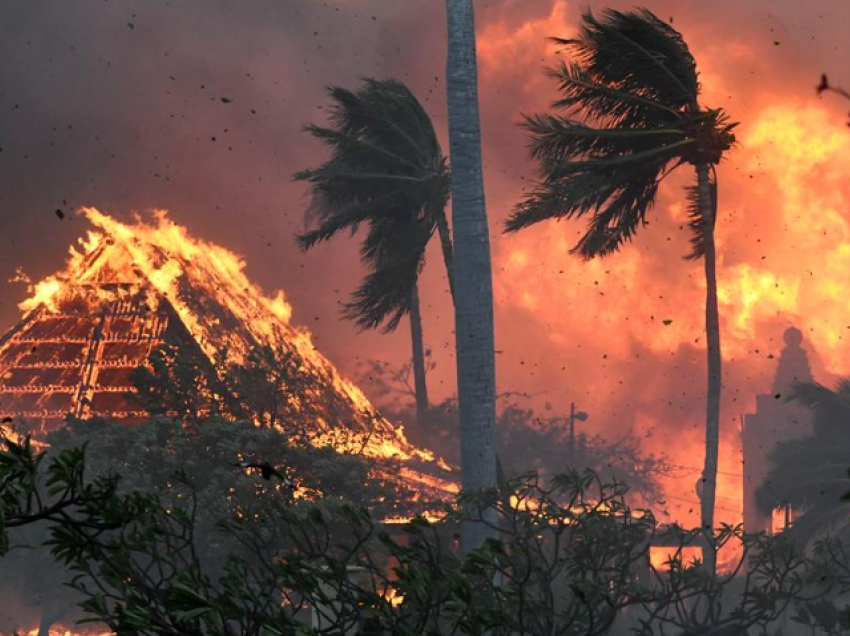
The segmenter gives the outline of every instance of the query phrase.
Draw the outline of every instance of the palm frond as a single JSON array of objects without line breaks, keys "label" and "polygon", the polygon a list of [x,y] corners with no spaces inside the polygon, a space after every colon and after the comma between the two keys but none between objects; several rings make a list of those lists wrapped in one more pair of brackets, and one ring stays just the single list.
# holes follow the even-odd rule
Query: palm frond
[{"label": "palm frond", "polygon": [[[504,229],[511,233],[547,219],[565,219],[589,216],[587,230],[573,250],[585,258],[609,255],[631,240],[642,225],[655,202],[660,182],[673,170],[684,163],[712,163],[734,140],[728,120],[721,110],[700,110],[697,100],[699,86],[695,61],[681,35],[646,9],[629,12],[605,10],[598,19],[591,11],[584,14],[576,38],[553,40],[565,46],[572,59],[549,71],[563,96],[553,104],[563,113],[525,114],[523,126],[530,132],[530,153],[539,168],[539,181],[515,208]],[[694,234],[691,258],[702,256],[705,227],[698,216],[692,216],[691,224]]]},{"label": "palm frond", "polygon": [[834,390],[816,383],[797,383],[788,398],[812,410],[814,417],[814,430],[809,436],[782,442],[775,447],[768,457],[770,469],[764,481],[756,491],[756,503],[765,514],[778,505],[790,504],[798,516],[792,528],[792,535],[807,542],[828,528],[839,525],[847,532],[847,518],[850,506],[842,497],[850,488],[847,470],[849,463],[845,449],[850,445],[850,379],[843,379]]},{"label": "palm frond", "polygon": [[353,234],[357,232],[360,224],[367,223],[376,216],[393,214],[389,211],[398,203],[399,194],[395,191],[391,190],[380,195],[363,200],[355,200],[346,204],[340,201],[334,201],[328,204],[320,193],[315,194],[308,209],[308,216],[320,220],[314,229],[296,235],[297,241],[302,250],[309,250],[319,243],[329,240],[339,232],[347,229]]},{"label": "palm frond", "polygon": [[433,155],[439,146],[430,120],[415,97],[405,85],[394,80],[379,80],[364,77],[362,87],[358,92],[338,87],[330,87],[329,94],[336,104],[331,113],[331,120],[337,130],[347,135],[364,136],[380,144],[402,147],[421,159]]},{"label": "palm frond", "polygon": [[709,204],[712,209],[711,219],[704,218],[700,192],[696,183],[686,188],[686,193],[688,224],[691,230],[691,251],[685,256],[685,260],[696,260],[702,258],[705,254],[705,241],[709,233],[713,232],[716,223],[717,209],[717,182],[716,175],[712,174],[710,184],[711,200]]},{"label": "palm frond", "polygon": [[825,406],[843,406],[840,394],[819,383],[809,382],[805,383],[798,383],[794,385],[787,399],[796,401],[805,406],[811,410],[815,410]]},{"label": "palm frond", "polygon": [[545,180],[529,193],[515,207],[505,224],[505,232],[515,232],[545,220],[555,220],[568,219],[582,215],[601,206],[618,189],[618,183],[605,175],[597,173],[586,174],[574,174],[562,179],[554,180]]},{"label": "palm frond", "polygon": [[[546,219],[565,219],[590,215],[587,231],[572,251],[587,259],[611,254],[633,238],[638,228],[646,222],[646,215],[654,204],[659,183],[671,161],[676,161],[678,146],[688,141],[666,144],[663,134],[658,136],[662,143],[650,145],[652,136],[637,135],[629,141],[639,139],[640,149],[630,153],[594,153],[594,148],[624,138],[616,134],[609,138],[593,137],[588,128],[579,128],[577,136],[572,135],[572,129],[565,134],[561,130],[553,135],[554,139],[535,139],[533,143],[544,174],[540,185],[523,199],[506,222],[506,231],[514,232]],[[589,151],[583,156],[574,156],[582,146]]]},{"label": "palm frond", "polygon": [[848,401],[848,404],[850,404],[850,378],[842,378],[837,384],[834,393],[839,397],[843,399]]},{"label": "palm frond", "polygon": [[352,300],[344,304],[343,316],[355,322],[361,329],[374,329],[384,323],[383,332],[390,332],[396,329],[401,319],[408,313],[412,296],[411,292],[417,281],[424,262],[424,252],[431,235],[428,230],[430,225],[427,220],[412,223],[390,223],[381,228],[372,227],[361,248],[361,255],[364,261],[370,265],[367,276],[352,296]]},{"label": "palm frond", "polygon": [[558,88],[563,94],[562,98],[554,102],[553,107],[564,109],[571,115],[578,115],[606,126],[620,126],[637,127],[644,126],[657,127],[674,124],[683,120],[683,115],[677,110],[646,96],[633,93],[616,85],[611,85],[600,82],[584,67],[576,62],[566,63],[562,61],[558,66],[547,71],[547,75],[557,82]]},{"label": "palm frond", "polygon": [[633,179],[614,196],[608,200],[604,209],[593,216],[585,233],[572,251],[586,260],[609,255],[617,251],[626,243],[632,240],[638,228],[646,223],[646,216],[653,205],[657,194],[658,182],[655,174],[649,174],[643,179]]},{"label": "palm frond", "polygon": [[566,164],[580,164],[586,167],[591,160],[605,160],[610,167],[616,161],[642,160],[653,153],[679,154],[680,148],[693,142],[683,131],[673,128],[651,129],[639,129],[623,127],[595,128],[565,117],[545,113],[524,115],[524,127],[532,134],[530,146],[532,158],[543,163],[544,172],[551,166]]},{"label": "palm frond", "polygon": [[[334,129],[308,124],[302,130],[322,141],[328,146],[340,149],[346,157],[355,160],[359,157],[367,159],[383,156],[390,166],[395,165],[405,165],[415,172],[420,172],[422,167],[416,162],[407,158],[404,154],[384,145],[379,145],[363,137],[344,133]],[[296,180],[298,177],[302,173],[296,173]]]},{"label": "palm frond", "polygon": [[361,247],[361,258],[367,269],[366,277],[344,309],[344,315],[365,328],[375,328],[386,321],[386,329],[393,330],[409,308],[410,295],[424,260],[425,247],[447,202],[449,193],[449,171],[430,118],[410,90],[398,81],[366,78],[356,91],[334,86],[328,90],[332,101],[329,126],[307,125],[304,130],[330,149],[331,157],[323,165],[295,173],[295,179],[309,184],[311,197],[307,217],[309,228],[296,237],[302,249],[310,249],[346,229],[355,234],[364,224],[369,226]]},{"label": "palm frond", "polygon": [[607,9],[598,20],[590,10],[583,15],[578,37],[570,40],[556,40],[565,45],[591,76],[597,78],[602,83],[631,94],[651,99],[674,109],[695,108],[699,88],[695,61],[681,35],[646,9],[628,12]]}]

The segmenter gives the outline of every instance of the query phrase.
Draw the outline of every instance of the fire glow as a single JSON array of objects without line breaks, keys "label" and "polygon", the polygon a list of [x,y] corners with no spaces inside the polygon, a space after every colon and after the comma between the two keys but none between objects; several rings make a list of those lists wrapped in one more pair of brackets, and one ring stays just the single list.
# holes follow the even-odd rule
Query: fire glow
[{"label": "fire glow", "polygon": [[649,554],[650,564],[653,569],[659,572],[666,572],[671,570],[671,566],[676,564],[680,567],[688,568],[703,561],[702,548],[698,546],[682,546],[678,547],[658,546],[651,546]]},{"label": "fire glow", "polygon": [[[109,631],[102,632],[84,631],[71,630],[65,627],[58,627],[49,629],[49,636],[114,636],[113,632]],[[33,629],[23,632],[23,635],[28,636],[38,636],[39,632],[39,628],[33,628]]]},{"label": "fire glow", "polygon": [[[850,199],[844,159],[850,151],[850,136],[841,120],[823,106],[774,100],[745,120],[740,145],[721,169],[721,216],[718,227],[719,291],[725,386],[719,484],[719,518],[740,523],[741,465],[738,418],[754,408],[755,395],[769,389],[783,330],[793,324],[804,330],[806,347],[823,366],[818,381],[826,383],[848,372],[850,314],[846,278],[850,265]],[[510,237],[498,255],[497,297],[503,305],[519,308],[545,332],[552,361],[539,366],[556,375],[556,353],[583,364],[573,390],[587,391],[600,409],[625,400],[617,395],[637,391],[645,395],[629,397],[631,429],[647,436],[646,449],[670,454],[674,462],[690,469],[691,479],[673,478],[664,483],[677,519],[694,523],[698,502],[692,486],[699,476],[704,446],[700,405],[704,380],[704,284],[700,264],[679,260],[686,248],[684,203],[678,185],[664,189],[645,234],[615,257],[585,263],[567,255],[581,226],[573,223]],[[643,355],[657,361],[652,378],[643,370],[638,377],[627,367]],[[689,393],[685,422],[674,401],[685,390]]]},{"label": "fire glow", "polygon": [[[739,144],[719,167],[720,218],[717,229],[724,377],[718,518],[730,523],[741,522],[741,474],[740,417],[754,409],[756,395],[770,389],[783,330],[794,324],[805,333],[805,347],[814,361],[816,381],[829,384],[850,372],[850,305],[846,279],[850,255],[850,192],[845,159],[850,145],[844,103],[815,95],[815,83],[824,63],[814,47],[798,46],[790,34],[777,47],[747,20],[716,20],[707,4],[665,4],[671,20],[683,32],[698,63],[704,104],[726,108],[740,124]],[[667,455],[684,470],[662,483],[668,495],[668,518],[689,526],[698,523],[699,502],[694,489],[704,458],[704,388],[705,384],[704,287],[702,264],[681,261],[687,249],[686,205],[681,188],[691,182],[679,177],[661,189],[658,203],[649,215],[650,225],[618,255],[586,264],[568,254],[585,225],[581,222],[555,223],[507,237],[494,233],[494,286],[497,310],[499,387],[532,393],[548,391],[534,406],[548,403],[563,413],[575,399],[592,415],[590,432],[610,437],[630,433],[644,437],[644,450]],[[499,225],[534,177],[522,148],[529,142],[525,130],[510,130],[506,122],[520,123],[517,113],[549,111],[560,94],[542,71],[568,59],[547,37],[571,37],[584,4],[555,0],[540,6],[499,5],[489,8],[478,35],[484,126],[485,160],[488,210]]]}]

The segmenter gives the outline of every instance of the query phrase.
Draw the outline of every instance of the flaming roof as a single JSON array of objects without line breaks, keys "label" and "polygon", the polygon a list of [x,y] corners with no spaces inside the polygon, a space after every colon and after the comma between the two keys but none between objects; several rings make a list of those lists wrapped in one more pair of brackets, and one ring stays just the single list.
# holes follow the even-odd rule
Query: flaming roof
[{"label": "flaming roof", "polygon": [[164,211],[155,212],[152,223],[123,224],[91,207],[80,211],[95,227],[72,252],[65,270],[32,286],[32,296],[20,305],[25,314],[21,322],[0,339],[0,417],[23,418],[39,436],[61,425],[68,414],[78,417],[100,416],[119,420],[138,421],[146,415],[130,396],[134,389],[129,374],[146,363],[151,353],[165,343],[193,347],[215,367],[226,354],[229,361],[242,362],[253,347],[267,346],[296,355],[313,403],[323,405],[318,415],[312,410],[314,432],[310,437],[316,445],[331,445],[341,452],[358,452],[368,457],[401,460],[400,477],[415,481],[417,488],[445,497],[457,489],[446,473],[449,468],[430,452],[413,446],[404,436],[403,429],[380,416],[357,386],[342,377],[330,361],[315,349],[308,331],[290,325],[291,309],[281,292],[270,298],[245,277],[243,260],[222,247],[189,237],[185,229],[171,222]]}]

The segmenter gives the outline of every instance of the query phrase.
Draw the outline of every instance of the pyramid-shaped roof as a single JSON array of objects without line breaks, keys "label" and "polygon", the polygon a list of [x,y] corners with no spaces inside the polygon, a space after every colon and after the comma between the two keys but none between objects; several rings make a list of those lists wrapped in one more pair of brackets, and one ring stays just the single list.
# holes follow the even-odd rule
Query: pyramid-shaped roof
[{"label": "pyramid-shaped roof", "polygon": [[380,416],[358,388],[340,375],[331,362],[315,349],[309,333],[290,324],[291,311],[282,294],[269,298],[244,275],[244,262],[225,248],[192,238],[162,212],[155,213],[153,223],[123,224],[94,209],[81,211],[95,227],[71,254],[66,270],[33,286],[33,296],[22,304],[23,320],[0,339],[0,417],[24,420],[38,437],[61,425],[69,414],[80,418],[98,416],[131,422],[143,420],[146,414],[134,397],[130,373],[146,364],[151,353],[165,344],[191,348],[208,360],[212,369],[227,361],[243,362],[252,349],[266,346],[298,358],[300,390],[310,392],[312,437],[314,444],[330,444],[341,451],[403,462],[399,473],[416,481],[421,489],[433,489],[435,495],[456,490],[443,463],[426,450],[416,448],[404,437],[403,430]]}]

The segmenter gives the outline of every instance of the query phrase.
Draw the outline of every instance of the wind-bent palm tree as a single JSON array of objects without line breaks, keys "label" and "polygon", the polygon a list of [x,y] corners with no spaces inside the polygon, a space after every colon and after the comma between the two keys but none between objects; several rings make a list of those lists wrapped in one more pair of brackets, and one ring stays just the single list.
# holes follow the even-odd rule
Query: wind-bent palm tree
[{"label": "wind-bent palm tree", "polygon": [[850,487],[847,470],[849,464],[847,450],[850,445],[850,378],[842,380],[834,390],[812,383],[797,384],[789,398],[804,405],[813,412],[813,430],[810,435],[778,444],[768,457],[770,470],[756,492],[756,502],[765,514],[779,506],[790,505],[795,518],[790,532],[806,542],[822,534],[840,532],[845,538],[850,530],[847,523],[850,504],[841,498]]},{"label": "wind-bent palm tree", "polygon": [[693,234],[690,259],[704,258],[706,282],[706,323],[708,363],[706,450],[701,507],[702,526],[713,529],[718,456],[721,385],[721,357],[717,295],[714,234],[717,208],[717,183],[715,167],[734,142],[733,125],[721,109],[708,109],[700,105],[697,65],[680,33],[645,9],[628,12],[605,10],[599,19],[589,12],[584,14],[576,39],[554,39],[572,53],[572,61],[550,71],[564,97],[554,104],[562,113],[527,115],[525,125],[532,134],[531,155],[539,162],[542,176],[538,186],[517,207],[506,225],[510,233],[547,219],[587,217],[589,227],[573,251],[586,259],[610,255],[632,239],[656,200],[660,182],[676,168],[689,163],[696,171],[696,184],[688,190],[690,224]]},{"label": "wind-bent palm tree", "polygon": [[[466,492],[497,487],[495,408],[496,394],[492,279],[488,223],[484,199],[474,17],[472,0],[446,0],[448,35],[447,79],[449,128],[452,169],[452,213],[455,253],[455,330],[457,358],[458,393],[461,430],[462,487]],[[488,524],[468,522],[462,528],[463,548],[468,551],[477,547],[493,534],[494,514],[489,510]]]},{"label": "wind-bent palm tree", "polygon": [[368,274],[344,309],[344,315],[366,330],[384,325],[384,332],[394,331],[405,314],[409,315],[413,348],[413,365],[417,412],[420,418],[428,408],[428,403],[418,281],[425,257],[425,249],[435,230],[439,232],[450,288],[453,284],[452,247],[445,211],[449,193],[449,171],[430,118],[405,84],[392,80],[365,79],[361,88],[355,91],[335,87],[328,90],[333,103],[329,127],[310,125],[305,129],[332,149],[332,157],[320,167],[296,173],[295,178],[309,183],[312,197],[310,210],[316,227],[298,237],[301,247],[306,250],[344,230],[355,232],[364,223],[369,229],[361,248],[361,258],[368,268]]}]

